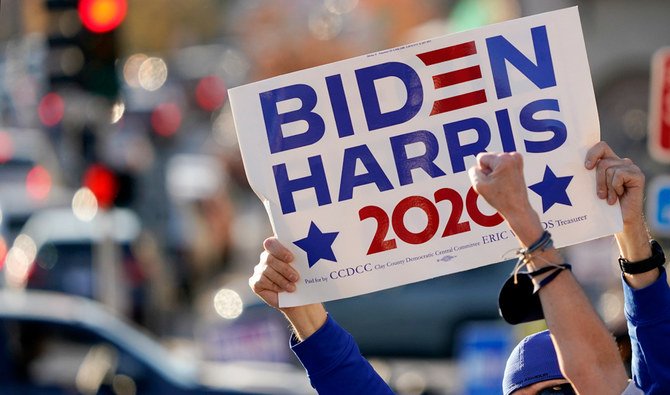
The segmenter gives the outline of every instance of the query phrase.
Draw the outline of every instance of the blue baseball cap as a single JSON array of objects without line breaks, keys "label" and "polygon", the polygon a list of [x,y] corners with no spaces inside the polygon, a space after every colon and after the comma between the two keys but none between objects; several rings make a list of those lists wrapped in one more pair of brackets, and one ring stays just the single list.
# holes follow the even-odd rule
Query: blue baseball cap
[{"label": "blue baseball cap", "polygon": [[556,353],[548,330],[537,333],[525,338],[515,347],[507,361],[502,384],[503,394],[508,395],[517,390],[539,382],[556,379],[565,379],[560,370]]}]

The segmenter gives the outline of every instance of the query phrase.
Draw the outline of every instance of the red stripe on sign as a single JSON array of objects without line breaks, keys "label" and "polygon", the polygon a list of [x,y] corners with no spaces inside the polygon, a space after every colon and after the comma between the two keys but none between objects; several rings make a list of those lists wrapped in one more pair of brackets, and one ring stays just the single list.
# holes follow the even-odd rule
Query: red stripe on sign
[{"label": "red stripe on sign", "polygon": [[468,42],[427,52],[417,55],[427,67],[428,66],[443,62],[468,56],[477,53],[476,47],[474,41]]},{"label": "red stripe on sign", "polygon": [[457,84],[482,78],[481,70],[479,66],[473,66],[466,68],[462,69],[437,75],[433,76],[433,79],[435,88],[440,88]]},{"label": "red stripe on sign", "polygon": [[434,103],[430,116],[434,115],[467,107],[487,102],[486,94],[484,90],[480,90],[478,91],[472,92],[460,95],[439,100]]},{"label": "red stripe on sign", "polygon": [[666,150],[670,149],[670,56],[666,57],[664,66],[661,72],[665,74],[662,78],[663,84],[660,102],[660,108],[659,142],[662,148]]}]

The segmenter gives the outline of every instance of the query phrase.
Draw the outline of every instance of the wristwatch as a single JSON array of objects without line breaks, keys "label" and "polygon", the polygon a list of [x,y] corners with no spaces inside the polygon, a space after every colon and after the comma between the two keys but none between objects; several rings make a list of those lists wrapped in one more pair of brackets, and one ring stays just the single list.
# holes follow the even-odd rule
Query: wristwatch
[{"label": "wristwatch", "polygon": [[652,239],[650,242],[652,253],[651,257],[635,262],[631,262],[620,256],[618,259],[619,265],[622,272],[630,274],[639,274],[647,272],[665,265],[665,256],[662,248],[658,242]]}]

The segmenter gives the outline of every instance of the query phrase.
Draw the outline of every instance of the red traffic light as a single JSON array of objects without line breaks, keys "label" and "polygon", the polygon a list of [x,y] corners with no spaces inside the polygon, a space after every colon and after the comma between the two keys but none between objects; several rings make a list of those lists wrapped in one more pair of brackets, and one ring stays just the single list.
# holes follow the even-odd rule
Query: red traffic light
[{"label": "red traffic light", "polygon": [[84,179],[83,184],[91,190],[98,202],[98,207],[107,208],[111,207],[118,193],[119,188],[118,181],[115,174],[111,170],[100,164],[94,164],[89,167],[84,175]]},{"label": "red traffic light", "polygon": [[78,6],[78,11],[81,21],[85,28],[95,33],[103,33],[111,31],[118,27],[125,18],[127,11],[127,0],[80,0]]}]

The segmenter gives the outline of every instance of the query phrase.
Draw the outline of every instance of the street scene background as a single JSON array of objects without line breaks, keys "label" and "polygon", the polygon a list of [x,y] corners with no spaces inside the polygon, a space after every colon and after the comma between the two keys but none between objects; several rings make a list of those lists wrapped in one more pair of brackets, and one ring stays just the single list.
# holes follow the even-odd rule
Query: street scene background
[{"label": "street scene background", "polygon": [[[657,49],[670,45],[670,2],[659,0],[624,1],[620,0],[393,0],[4,0],[0,1],[0,362],[0,384],[14,393],[85,394],[253,393],[284,394],[313,393],[303,371],[288,347],[289,328],[282,315],[261,303],[246,285],[266,239],[272,232],[265,210],[247,184],[226,91],[230,88],[286,73],[510,19],[578,5],[598,107],[602,137],[620,156],[632,158],[652,181],[668,175],[668,165],[649,156],[648,142],[651,60]],[[515,262],[507,261],[474,270],[327,304],[328,310],[354,337],[380,374],[400,394],[498,394],[506,356],[519,338],[543,328],[542,321],[513,328],[498,319],[497,294]],[[629,357],[615,241],[605,238],[566,249],[565,255],[603,320],[620,342],[623,359]],[[668,248],[670,221],[669,184],[647,208],[652,235]]]}]

